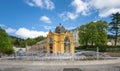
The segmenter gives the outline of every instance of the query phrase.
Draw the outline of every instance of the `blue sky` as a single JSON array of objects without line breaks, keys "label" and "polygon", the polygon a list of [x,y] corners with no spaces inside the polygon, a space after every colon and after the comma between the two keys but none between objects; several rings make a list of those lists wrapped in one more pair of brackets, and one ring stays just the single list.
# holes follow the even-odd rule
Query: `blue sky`
[{"label": "blue sky", "polygon": [[73,29],[83,24],[85,24],[92,21],[96,21],[101,19],[106,21],[109,22],[110,22],[110,15],[113,13],[120,12],[120,1],[118,0],[81,0],[0,0],[0,26],[6,30],[9,35],[11,35],[23,38],[34,38],[41,35],[46,36],[46,35],[49,31],[50,30],[54,31],[55,27],[61,23],[67,30]]}]

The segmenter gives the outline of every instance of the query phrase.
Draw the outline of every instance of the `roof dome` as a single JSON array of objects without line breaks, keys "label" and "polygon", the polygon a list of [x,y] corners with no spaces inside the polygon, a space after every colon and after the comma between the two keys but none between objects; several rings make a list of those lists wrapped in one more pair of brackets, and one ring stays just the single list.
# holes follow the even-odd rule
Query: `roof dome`
[{"label": "roof dome", "polygon": [[63,27],[60,23],[60,25],[56,27],[55,32],[56,33],[65,33],[66,31],[64,27],[64,25]]}]

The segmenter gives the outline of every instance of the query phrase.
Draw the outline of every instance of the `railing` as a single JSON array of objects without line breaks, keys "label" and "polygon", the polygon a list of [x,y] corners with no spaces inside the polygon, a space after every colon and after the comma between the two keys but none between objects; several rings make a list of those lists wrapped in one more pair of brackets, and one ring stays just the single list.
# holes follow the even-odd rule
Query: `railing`
[{"label": "railing", "polygon": [[[74,55],[73,56],[69,55],[59,55],[61,54],[56,55],[52,54],[48,55],[42,52],[38,51],[30,51],[32,52],[27,52],[21,55],[17,55],[10,58],[8,58],[2,59],[5,60],[5,59],[8,60],[6,59],[13,60],[25,60],[30,61],[28,60],[33,61],[46,61],[61,60],[70,60],[74,61],[87,60],[97,60],[97,57],[96,52],[86,51],[82,51],[78,53],[77,53]],[[107,55],[100,53],[99,54],[99,59],[101,60],[110,59],[114,59],[117,57],[111,57]]]},{"label": "railing", "polygon": [[[18,56],[14,57],[4,58],[1,60],[17,60],[30,61],[63,61],[61,60],[66,61],[79,61],[92,60],[97,60],[97,57],[95,56],[41,56],[43,57],[36,55],[33,55],[29,56]],[[116,59],[116,57],[99,57],[99,60],[114,59]]]}]

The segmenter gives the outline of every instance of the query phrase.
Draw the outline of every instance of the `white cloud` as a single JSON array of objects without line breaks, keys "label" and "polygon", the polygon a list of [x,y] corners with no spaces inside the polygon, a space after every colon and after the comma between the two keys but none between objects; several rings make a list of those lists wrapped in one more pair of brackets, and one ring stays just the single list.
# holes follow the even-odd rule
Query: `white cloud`
[{"label": "white cloud", "polygon": [[99,17],[106,17],[112,14],[113,13],[120,12],[120,1],[118,0],[103,0],[105,1],[101,0],[85,0],[87,1],[83,0],[85,1],[81,0],[75,0],[71,3],[73,7],[75,7],[77,13],[81,13],[83,15],[87,15],[94,11],[95,10],[96,10],[100,13],[99,14],[98,13]]},{"label": "white cloud", "polygon": [[46,5],[45,5],[47,9],[54,9],[55,7],[54,8],[54,3],[50,0],[44,0]]},{"label": "white cloud", "polygon": [[10,28],[9,28],[5,30],[7,33],[13,33],[17,30]]},{"label": "white cloud", "polygon": [[118,0],[104,0],[106,1],[98,0],[90,0],[90,4],[97,8],[97,9],[110,8],[115,8],[120,7],[120,1]]},{"label": "white cloud", "polygon": [[93,13],[98,12],[98,16],[101,17],[107,17],[111,15],[113,13],[120,12],[120,0],[103,0],[105,1],[101,0],[73,0],[70,5],[74,8],[73,12],[67,11],[69,12],[64,12],[60,14],[59,13],[59,17],[63,19],[64,21],[67,20],[73,20],[79,17],[79,15],[87,16]]},{"label": "white cloud", "polygon": [[46,23],[51,23],[50,17],[49,19],[47,16],[41,16],[40,20]]},{"label": "white cloud", "polygon": [[100,11],[99,16],[102,17],[106,17],[112,14],[113,13],[120,12],[120,8],[113,8],[111,9],[107,9]]},{"label": "white cloud", "polygon": [[30,2],[26,2],[29,6],[33,7],[34,5],[34,4]]},{"label": "white cloud", "polygon": [[78,16],[79,15],[74,13],[68,12],[64,12],[60,14],[59,13],[59,17],[63,19],[63,21],[70,20],[68,19],[72,20],[76,19]]},{"label": "white cloud", "polygon": [[79,14],[81,14],[85,16],[89,15],[88,11],[89,13],[89,10],[88,3],[84,2],[81,0],[73,0],[71,4],[70,5],[75,8],[75,11],[73,12],[67,11],[69,12],[64,12],[60,14],[59,13],[59,17],[63,19],[63,21],[70,20],[68,19],[72,20],[76,20],[74,19],[78,18]]},{"label": "white cloud", "polygon": [[30,30],[26,28],[22,27],[24,28],[19,28],[16,32],[15,34],[23,38],[34,38],[40,36],[46,36],[48,32],[38,31],[34,30]]},{"label": "white cloud", "polygon": [[106,17],[112,14],[113,13],[120,12],[120,1],[118,0],[103,0],[105,1],[101,0],[91,0],[89,3],[91,7],[92,7],[98,10],[100,18],[101,17]]},{"label": "white cloud", "polygon": [[46,9],[51,10],[55,8],[54,3],[50,0],[26,0],[26,2],[29,6],[33,7],[37,7]]},{"label": "white cloud", "polygon": [[73,20],[77,18],[79,16],[77,14],[69,12],[67,12],[68,17]]},{"label": "white cloud", "polygon": [[82,0],[73,0],[71,4],[75,9],[76,14],[77,13],[81,13],[83,15],[88,15],[89,7],[87,2],[83,2]]}]

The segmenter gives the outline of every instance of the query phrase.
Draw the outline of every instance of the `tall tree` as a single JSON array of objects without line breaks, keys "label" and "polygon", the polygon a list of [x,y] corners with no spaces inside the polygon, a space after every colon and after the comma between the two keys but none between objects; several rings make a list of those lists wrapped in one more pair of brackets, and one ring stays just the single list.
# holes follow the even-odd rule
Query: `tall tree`
[{"label": "tall tree", "polygon": [[89,35],[89,42],[93,47],[96,37],[95,32],[96,34],[96,24],[93,23],[95,22],[91,22],[87,24],[88,31],[87,32]]},{"label": "tall tree", "polygon": [[4,31],[1,27],[0,30],[0,54],[8,54],[8,55],[13,53],[15,51],[13,49],[11,40],[7,33],[5,31],[5,29]]},{"label": "tall tree", "polygon": [[81,45],[82,44],[86,46],[89,44],[89,45],[92,44],[90,45],[95,45],[100,46],[101,45],[105,45],[107,41],[107,32],[106,32],[108,27],[107,23],[104,21],[100,21],[102,20],[95,22],[91,22],[85,25],[80,26],[79,31],[79,39],[80,37],[79,41]]},{"label": "tall tree", "polygon": [[79,27],[79,34],[78,32],[79,38],[79,43],[84,45],[85,46],[89,45],[88,44],[89,37],[88,36],[87,29],[86,25],[83,25]]},{"label": "tall tree", "polygon": [[101,21],[98,21],[94,23],[96,26],[96,34],[95,32],[96,36],[95,43],[97,45],[105,45],[107,42],[107,31],[108,27],[107,22],[103,21],[99,20]]},{"label": "tall tree", "polygon": [[109,28],[111,29],[109,29],[111,33],[115,35],[115,39],[114,37],[115,41],[114,39],[115,43],[115,47],[117,45],[118,37],[118,36],[120,32],[120,13],[118,12],[114,14],[112,14],[111,19],[112,20],[109,24]]}]

